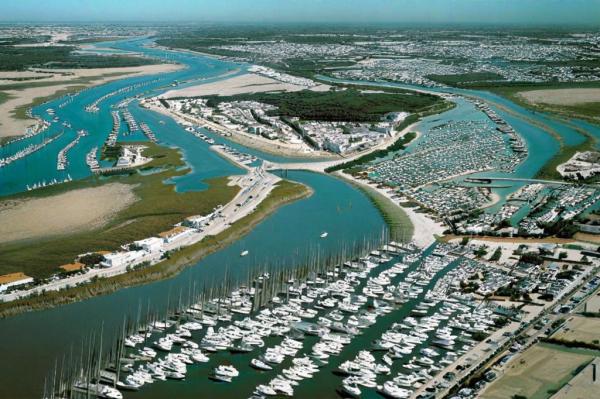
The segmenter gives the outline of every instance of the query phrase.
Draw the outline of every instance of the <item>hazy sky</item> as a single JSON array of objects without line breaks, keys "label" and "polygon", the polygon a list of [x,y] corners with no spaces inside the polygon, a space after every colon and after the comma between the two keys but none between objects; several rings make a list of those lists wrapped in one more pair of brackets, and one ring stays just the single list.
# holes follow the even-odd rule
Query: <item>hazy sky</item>
[{"label": "hazy sky", "polygon": [[592,24],[600,27],[600,0],[215,0],[0,0],[0,21],[172,21],[287,22],[382,22],[485,23],[551,24]]}]

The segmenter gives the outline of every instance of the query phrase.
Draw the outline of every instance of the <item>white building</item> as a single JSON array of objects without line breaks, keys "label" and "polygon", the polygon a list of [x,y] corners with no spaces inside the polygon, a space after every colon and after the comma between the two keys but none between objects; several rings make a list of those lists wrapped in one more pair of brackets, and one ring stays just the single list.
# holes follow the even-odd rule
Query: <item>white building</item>
[{"label": "white building", "polygon": [[133,242],[136,246],[141,248],[146,251],[151,253],[155,252],[159,252],[162,248],[164,242],[162,239],[155,237],[152,237],[141,240]]},{"label": "white building", "polygon": [[165,243],[172,243],[190,235],[195,231],[190,228],[182,226],[176,226],[176,227],[168,231],[159,234]]},{"label": "white building", "polygon": [[187,218],[184,222],[185,225],[196,229],[202,229],[211,219],[212,213],[211,215],[201,216],[202,215],[191,216]]},{"label": "white building", "polygon": [[12,273],[0,276],[0,292],[6,291],[10,287],[25,285],[33,282],[34,280],[33,278],[28,276],[20,272]]},{"label": "white building", "polygon": [[146,251],[128,251],[126,252],[122,252],[112,253],[104,255],[104,260],[100,264],[101,266],[109,268],[110,267],[115,267],[132,266],[136,264],[141,262],[146,255]]}]

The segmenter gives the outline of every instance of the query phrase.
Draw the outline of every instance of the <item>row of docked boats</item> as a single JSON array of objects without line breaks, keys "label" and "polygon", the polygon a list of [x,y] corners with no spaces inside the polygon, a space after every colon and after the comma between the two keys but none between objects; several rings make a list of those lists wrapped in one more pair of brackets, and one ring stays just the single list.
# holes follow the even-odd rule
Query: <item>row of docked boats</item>
[{"label": "row of docked boats", "polygon": [[62,132],[53,136],[45,138],[43,141],[37,144],[31,144],[9,156],[0,159],[0,168],[7,166],[16,161],[26,157],[42,149],[62,136],[64,132],[63,130]]},{"label": "row of docked boats", "polygon": [[82,130],[77,131],[77,136],[62,149],[58,152],[57,159],[57,170],[61,171],[66,169],[68,162],[67,154],[69,150],[79,143],[81,138],[87,136],[88,132],[82,129]]},{"label": "row of docked boats", "polygon": [[186,130],[186,131],[193,134],[193,135],[211,145],[215,144],[215,140],[209,137],[198,129],[191,126],[188,127],[184,129]]},{"label": "row of docked boats", "polygon": [[116,145],[121,124],[120,114],[118,110],[111,111],[112,121],[112,129],[110,133],[105,141],[105,146],[112,147]]}]

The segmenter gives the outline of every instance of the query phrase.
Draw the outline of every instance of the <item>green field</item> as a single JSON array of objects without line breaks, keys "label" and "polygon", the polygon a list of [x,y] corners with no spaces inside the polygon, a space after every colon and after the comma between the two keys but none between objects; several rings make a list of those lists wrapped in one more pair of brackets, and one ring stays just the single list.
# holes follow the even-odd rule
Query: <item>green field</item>
[{"label": "green field", "polygon": [[296,92],[274,93],[263,93],[243,94],[232,96],[208,96],[209,106],[216,106],[219,102],[242,101],[256,101],[273,105],[279,107],[271,114],[286,117],[297,117],[303,120],[364,122],[378,122],[384,114],[391,112],[416,112],[440,102],[439,98],[431,95],[406,92],[392,91],[385,93],[365,93],[362,89],[354,88],[347,88],[343,90],[333,90],[326,92],[318,92],[306,90]]},{"label": "green field", "polygon": [[178,151],[150,144],[146,144],[150,147],[144,153],[155,159],[144,168],[164,168],[158,172],[144,176],[136,172],[105,178],[91,177],[85,180],[47,188],[21,195],[3,198],[3,200],[16,200],[53,195],[78,188],[98,186],[112,182],[135,185],[134,192],[139,200],[119,213],[103,227],[96,230],[77,233],[59,237],[50,237],[33,241],[20,241],[0,244],[0,274],[21,271],[35,277],[45,277],[56,271],[58,266],[72,261],[77,255],[91,251],[117,249],[121,244],[148,237],[168,229],[188,216],[198,214],[209,214],[217,205],[229,202],[240,188],[227,185],[228,178],[217,178],[209,181],[209,188],[204,191],[179,193],[175,191],[173,185],[162,183],[167,179],[188,173],[189,170],[175,170],[184,164]]}]

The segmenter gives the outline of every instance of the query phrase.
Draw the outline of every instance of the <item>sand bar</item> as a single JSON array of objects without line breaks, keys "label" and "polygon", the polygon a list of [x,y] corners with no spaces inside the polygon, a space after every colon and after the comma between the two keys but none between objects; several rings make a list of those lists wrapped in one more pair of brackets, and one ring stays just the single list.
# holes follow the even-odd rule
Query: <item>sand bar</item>
[{"label": "sand bar", "polygon": [[217,81],[168,91],[159,97],[164,98],[189,97],[196,97],[212,95],[229,96],[248,93],[273,92],[280,92],[284,91],[288,92],[299,91],[307,89],[315,91],[325,91],[329,90],[329,86],[322,84],[312,87],[282,82],[268,77],[253,73],[248,73]]},{"label": "sand bar", "polygon": [[79,189],[48,197],[19,200],[7,200],[0,203],[0,243],[51,236],[60,235],[85,230],[89,230],[103,226],[116,214],[138,200],[133,191],[134,186],[118,183],[111,183],[96,187]]}]

